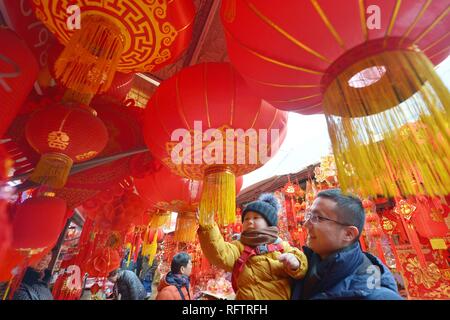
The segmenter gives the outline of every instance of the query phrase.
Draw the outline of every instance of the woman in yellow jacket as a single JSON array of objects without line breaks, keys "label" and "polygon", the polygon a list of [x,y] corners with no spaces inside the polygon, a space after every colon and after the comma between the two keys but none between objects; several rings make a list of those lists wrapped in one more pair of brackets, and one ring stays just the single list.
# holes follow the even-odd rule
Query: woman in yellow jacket
[{"label": "woman in yellow jacket", "polygon": [[216,223],[200,226],[198,233],[202,250],[209,262],[229,272],[233,271],[233,284],[236,294],[236,300],[288,300],[291,296],[291,286],[293,279],[301,279],[307,272],[307,258],[299,249],[291,247],[287,242],[281,240],[278,236],[278,213],[280,206],[277,199],[271,194],[262,194],[257,201],[252,202],[246,206],[242,213],[243,225],[243,231],[239,239],[232,242],[225,242]]}]

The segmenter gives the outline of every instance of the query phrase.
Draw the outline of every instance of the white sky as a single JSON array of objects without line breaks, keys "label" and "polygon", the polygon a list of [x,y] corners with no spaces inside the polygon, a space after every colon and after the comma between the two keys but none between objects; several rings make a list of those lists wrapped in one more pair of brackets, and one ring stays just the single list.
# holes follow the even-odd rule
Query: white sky
[{"label": "white sky", "polygon": [[[262,167],[244,176],[243,189],[260,181],[276,175],[295,173],[312,164],[320,161],[321,157],[331,153],[331,144],[324,115],[317,115],[305,116],[295,113],[290,112],[288,116],[288,131],[284,142],[275,156]],[[443,79],[448,88],[450,88],[450,57],[449,57],[437,67],[437,72]]]}]

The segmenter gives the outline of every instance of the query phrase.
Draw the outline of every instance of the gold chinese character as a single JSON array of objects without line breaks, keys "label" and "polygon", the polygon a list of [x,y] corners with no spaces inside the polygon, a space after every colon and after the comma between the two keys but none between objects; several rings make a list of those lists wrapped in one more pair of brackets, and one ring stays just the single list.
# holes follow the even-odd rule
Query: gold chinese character
[{"label": "gold chinese character", "polygon": [[48,134],[48,146],[52,148],[60,149],[61,150],[65,150],[69,144],[70,139],[66,132],[59,131],[53,131]]}]

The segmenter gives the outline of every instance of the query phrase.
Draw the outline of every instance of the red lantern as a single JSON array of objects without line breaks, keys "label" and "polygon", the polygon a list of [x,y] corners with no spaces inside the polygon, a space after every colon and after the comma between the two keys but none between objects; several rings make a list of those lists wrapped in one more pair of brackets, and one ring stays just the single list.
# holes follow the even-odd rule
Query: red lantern
[{"label": "red lantern", "polygon": [[[368,47],[364,54],[371,55],[377,48],[369,45],[371,40],[397,38],[395,46],[415,44],[425,51],[435,64],[445,59],[450,52],[446,35],[450,21],[446,13],[447,5],[444,1],[431,4],[426,0],[410,1],[375,1],[369,4],[377,5],[382,23],[375,28],[368,28],[365,22],[378,17],[364,13],[369,9],[362,2],[355,0],[349,2],[344,6],[335,1],[311,1],[305,2],[294,0],[283,1],[283,7],[271,1],[257,0],[226,0],[222,2],[221,17],[225,30],[228,52],[232,63],[256,92],[278,108],[307,114],[320,112],[323,90],[323,77],[337,59],[362,43],[366,43]],[[359,58],[353,55],[353,62]],[[392,49],[384,44],[384,49]]]},{"label": "red lantern", "polygon": [[41,196],[40,197],[30,198],[26,200],[18,206],[13,218],[13,238],[12,247],[18,250],[29,252],[31,254],[41,251],[52,246],[57,240],[62,230],[62,223],[66,213],[66,203],[61,199],[55,197]]},{"label": "red lantern", "polygon": [[[79,10],[79,16],[82,27],[77,29],[76,18],[72,29],[68,27],[69,14],[65,14],[68,8],[67,3],[55,0],[33,1],[36,15],[55,35],[66,47],[57,61],[55,67],[57,76],[66,87],[80,93],[87,93],[94,94],[106,91],[109,87],[116,71],[129,72],[145,71],[150,72],[162,67],[174,61],[187,47],[192,36],[193,22],[195,10],[192,0],[164,2],[150,2],[141,0],[131,1],[119,0],[113,3],[82,0],[72,1],[71,4],[76,5]],[[98,71],[93,73],[93,69]]]},{"label": "red lantern", "polygon": [[[150,100],[146,109],[144,128],[144,137],[153,155],[176,174],[195,180],[205,180],[200,207],[200,221],[211,221],[211,213],[218,212],[219,225],[234,222],[235,208],[235,176],[240,176],[258,168],[274,154],[285,137],[287,114],[280,112],[264,101],[250,93],[245,83],[227,63],[207,63],[186,68],[160,85]],[[251,130],[252,139],[243,139],[237,130],[233,135],[233,129]],[[176,141],[172,141],[171,134],[177,135]],[[279,133],[278,137],[271,136],[274,132]],[[216,143],[204,143],[212,140]],[[266,139],[267,144],[260,141]],[[269,157],[267,151],[272,151]]]},{"label": "red lantern", "polygon": [[82,162],[93,158],[101,152],[107,143],[108,135],[107,130],[102,121],[92,114],[91,112],[80,107],[71,107],[63,105],[56,105],[40,110],[36,111],[26,124],[25,134],[28,142],[35,150],[41,154],[41,159],[34,170],[30,179],[35,182],[45,184],[55,188],[60,188],[64,186],[73,163],[76,162]]},{"label": "red lantern", "polygon": [[[322,0],[301,1],[287,0],[281,5],[275,1],[255,0],[223,0],[221,10],[221,18],[224,28],[230,61],[247,82],[254,92],[277,108],[307,114],[324,112],[335,157],[339,183],[343,190],[358,189],[365,196],[378,194],[392,197],[413,194],[445,195],[450,193],[450,172],[446,169],[450,156],[448,128],[450,124],[448,115],[450,108],[448,90],[432,67],[448,57],[450,50],[448,2],[421,0],[413,1],[385,0],[370,1],[348,0],[344,7],[340,1]],[[406,139],[398,138],[404,134],[401,128],[415,118],[430,130],[424,134],[414,134]],[[415,188],[410,181],[417,182]]]},{"label": "red lantern", "polygon": [[185,212],[195,212],[197,208],[200,198],[201,187],[202,183],[198,181],[195,181],[180,177],[174,174],[167,168],[160,164],[156,172],[148,175],[141,179],[137,178],[134,179],[134,183],[137,191],[146,201],[149,208],[153,207],[164,211]]},{"label": "red lantern", "polygon": [[0,100],[2,104],[0,120],[0,137],[2,137],[10,124],[18,112],[32,88],[38,72],[38,66],[36,61],[31,52],[24,42],[13,32],[4,28],[0,28],[0,42],[8,45],[2,45],[0,52]]},{"label": "red lantern", "polygon": [[[69,208],[75,208],[88,199],[93,197],[100,192],[106,190],[124,190],[119,186],[132,172],[131,164],[133,157],[126,157],[70,176],[64,188],[60,189],[56,191],[56,195],[66,200]],[[120,105],[96,98],[90,105],[97,111],[97,117],[105,124],[109,138],[105,148],[97,157],[101,158],[111,156],[134,149],[143,145],[143,141],[141,128],[134,117],[129,113],[138,107]],[[115,189],[117,185],[120,189]],[[107,194],[113,194],[109,191]]]}]

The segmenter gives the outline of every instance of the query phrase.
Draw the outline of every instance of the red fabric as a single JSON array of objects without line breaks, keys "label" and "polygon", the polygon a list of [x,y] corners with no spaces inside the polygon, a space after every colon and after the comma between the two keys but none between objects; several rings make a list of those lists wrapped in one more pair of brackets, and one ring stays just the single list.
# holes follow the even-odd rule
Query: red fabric
[{"label": "red fabric", "polygon": [[38,64],[24,41],[19,38],[14,32],[5,28],[0,28],[0,42],[8,45],[2,45],[0,49],[0,99],[2,107],[0,112],[0,137],[2,137],[17,114],[33,86],[33,84],[37,77],[38,71]]},{"label": "red fabric", "polygon": [[[225,31],[229,58],[234,66],[255,92],[279,109],[307,114],[320,112],[322,99],[322,75],[336,60],[350,49],[367,41],[361,27],[361,10],[367,11],[369,5],[378,5],[381,22],[379,27],[367,29],[367,40],[384,39],[391,25],[390,23],[397,0],[378,0],[365,3],[364,7],[360,8],[361,1],[355,0],[347,1],[344,7],[339,1],[307,1],[289,0],[281,2],[260,0],[248,1],[223,0],[221,10],[221,18]],[[425,52],[436,65],[450,54],[448,38],[444,38],[450,27],[450,19],[448,15],[426,34],[425,32],[447,8],[445,1],[432,2],[416,25],[416,18],[427,0],[402,1],[393,27],[389,32],[391,38],[402,37],[411,25],[415,24],[402,46],[407,46],[424,32],[424,36],[416,43],[419,48],[424,49],[430,46]],[[319,13],[323,13],[332,27],[328,27]],[[333,31],[338,34],[342,43],[336,40]],[[364,50],[365,55],[371,55],[373,50]],[[366,13],[366,18],[374,16]],[[357,60],[350,56],[352,62]],[[285,64],[276,63],[273,59]],[[286,64],[294,67],[286,67]]]},{"label": "red fabric", "polygon": [[13,229],[13,239],[12,246],[17,249],[28,249],[47,248],[56,242],[62,230],[62,222],[66,213],[66,204],[64,200],[54,197],[37,197],[28,199],[18,206],[12,221]]},{"label": "red fabric", "polygon": [[39,65],[40,68],[47,67],[48,53],[49,48],[56,40],[49,30],[45,26],[45,25],[36,18],[31,4],[32,0],[3,0],[2,14],[8,26],[18,34],[26,43],[28,47],[32,52]]},{"label": "red fabric", "polygon": [[[80,162],[88,160],[98,155],[105,147],[108,140],[108,133],[106,128],[101,120],[88,111],[78,107],[72,106],[66,106],[58,104],[38,111],[28,120],[25,130],[26,139],[34,149],[41,154],[53,152],[62,153],[70,157],[75,162]],[[69,140],[64,148],[59,145],[53,147],[49,141],[49,134],[53,132],[59,132],[63,132],[68,136]]]}]

